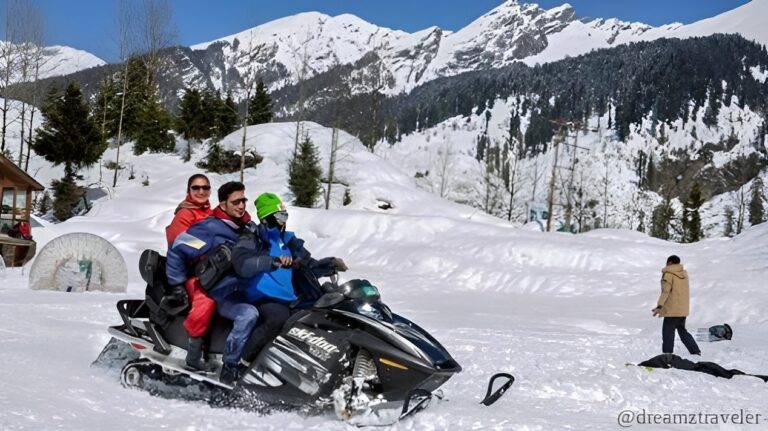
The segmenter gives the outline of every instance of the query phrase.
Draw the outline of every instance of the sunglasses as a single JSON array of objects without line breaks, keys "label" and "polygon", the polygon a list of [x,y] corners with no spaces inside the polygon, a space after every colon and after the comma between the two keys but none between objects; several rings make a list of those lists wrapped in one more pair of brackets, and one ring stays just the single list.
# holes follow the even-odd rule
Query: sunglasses
[{"label": "sunglasses", "polygon": [[238,206],[242,204],[244,205],[245,204],[249,201],[248,200],[247,198],[242,198],[234,200],[228,202],[232,205]]},{"label": "sunglasses", "polygon": [[204,190],[205,191],[210,191],[211,187],[210,185],[193,185],[189,187],[191,188],[190,189],[194,191]]}]

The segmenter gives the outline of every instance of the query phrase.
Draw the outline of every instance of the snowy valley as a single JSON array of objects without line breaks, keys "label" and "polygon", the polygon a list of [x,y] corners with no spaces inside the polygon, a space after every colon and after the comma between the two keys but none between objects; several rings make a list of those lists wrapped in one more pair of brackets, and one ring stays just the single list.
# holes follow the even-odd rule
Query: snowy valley
[{"label": "snowy valley", "polygon": [[[342,255],[352,269],[344,277],[369,279],[381,289],[384,302],[433,333],[465,369],[444,386],[446,397],[415,417],[399,423],[395,429],[617,429],[617,415],[625,410],[659,413],[739,413],[739,409],[766,414],[761,398],[766,383],[747,376],[728,380],[680,370],[654,370],[624,366],[650,358],[660,352],[660,321],[649,314],[658,294],[659,271],[669,253],[680,255],[692,278],[692,314],[687,324],[691,329],[729,322],[736,332],[732,342],[701,344],[704,360],[759,374],[768,369],[765,310],[768,298],[763,281],[768,273],[764,258],[768,229],[759,225],[732,239],[711,239],[688,245],[672,244],[632,231],[603,229],[580,235],[545,233],[516,228],[468,207],[448,202],[418,188],[410,176],[390,162],[368,152],[350,135],[341,135],[346,148],[339,170],[352,191],[352,204],[343,208],[337,203],[329,210],[290,207],[290,227],[303,237],[315,256]],[[92,232],[112,242],[126,259],[130,279],[127,294],[30,291],[27,287],[28,266],[0,271],[1,358],[3,362],[0,419],[4,429],[224,429],[347,429],[332,416],[304,417],[292,412],[257,413],[210,407],[205,402],[164,399],[121,387],[116,373],[89,367],[109,338],[105,328],[119,321],[114,305],[118,299],[142,297],[143,291],[136,264],[143,248],[164,249],[163,227],[171,220],[173,207],[183,196],[183,184],[197,168],[170,155],[144,155],[130,161],[149,175],[149,186],[123,176],[110,198],[101,198],[87,215],[33,231],[40,247],[53,237],[69,232]],[[247,171],[245,181],[249,197],[266,190],[286,196],[287,161],[292,147],[293,124],[267,124],[249,128],[249,145],[255,145],[266,158],[256,169]],[[478,404],[491,373],[510,372],[518,379],[508,394],[490,408]],[[322,152],[330,145],[331,130],[312,124],[308,129]],[[235,174],[211,177],[214,186],[235,178]],[[98,168],[85,172],[89,182],[98,179]],[[223,142],[238,146],[237,132]],[[391,202],[393,209],[379,210],[380,201]],[[697,397],[680,397],[681,391],[697,393]],[[684,348],[678,343],[675,351],[685,358]]]}]

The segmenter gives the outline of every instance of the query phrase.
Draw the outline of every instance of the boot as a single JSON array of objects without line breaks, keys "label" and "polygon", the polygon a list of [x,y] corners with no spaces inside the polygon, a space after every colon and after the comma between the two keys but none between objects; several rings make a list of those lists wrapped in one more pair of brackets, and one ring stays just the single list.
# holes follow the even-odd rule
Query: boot
[{"label": "boot", "polygon": [[221,370],[219,378],[220,382],[228,386],[234,386],[239,379],[240,375],[239,368],[239,364],[231,365],[224,363]]},{"label": "boot", "polygon": [[205,366],[202,360],[203,339],[198,337],[190,337],[188,342],[188,346],[186,358],[185,362],[188,367],[197,370],[201,371],[205,371]]}]

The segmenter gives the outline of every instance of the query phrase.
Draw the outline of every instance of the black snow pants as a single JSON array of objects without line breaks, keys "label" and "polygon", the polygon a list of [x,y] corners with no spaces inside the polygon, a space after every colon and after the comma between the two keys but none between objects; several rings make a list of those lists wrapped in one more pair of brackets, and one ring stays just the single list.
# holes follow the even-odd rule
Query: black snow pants
[{"label": "black snow pants", "polygon": [[267,343],[277,337],[290,315],[290,311],[287,305],[274,302],[265,302],[256,304],[259,314],[259,320],[250,337],[243,351],[242,356],[244,360],[250,363],[254,361],[260,352]]},{"label": "black snow pants", "polygon": [[685,325],[686,317],[664,317],[663,321],[662,334],[663,341],[662,350],[663,353],[673,353],[675,335],[675,331],[677,331],[681,340],[688,350],[690,354],[700,354],[700,350],[692,335],[687,331]]}]

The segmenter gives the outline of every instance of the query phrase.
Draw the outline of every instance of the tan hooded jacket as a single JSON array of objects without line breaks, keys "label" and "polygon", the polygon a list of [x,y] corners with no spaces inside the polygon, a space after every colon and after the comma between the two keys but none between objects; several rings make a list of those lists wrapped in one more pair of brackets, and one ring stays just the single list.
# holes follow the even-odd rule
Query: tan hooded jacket
[{"label": "tan hooded jacket", "polygon": [[689,280],[688,275],[681,264],[671,264],[662,269],[661,290],[661,294],[656,304],[661,307],[660,316],[665,317],[684,317],[689,315]]}]

